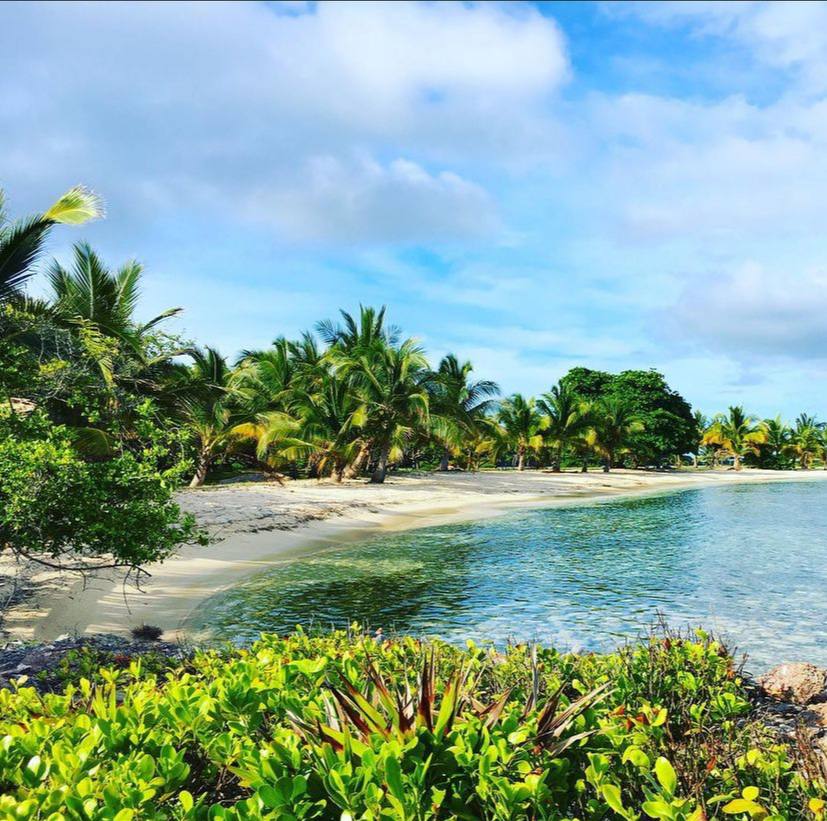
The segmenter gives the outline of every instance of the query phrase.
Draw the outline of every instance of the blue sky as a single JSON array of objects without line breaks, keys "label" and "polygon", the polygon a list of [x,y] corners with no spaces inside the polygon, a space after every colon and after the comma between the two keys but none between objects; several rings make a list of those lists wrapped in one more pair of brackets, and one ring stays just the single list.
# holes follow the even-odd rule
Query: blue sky
[{"label": "blue sky", "polygon": [[113,265],[135,256],[147,266],[143,311],[184,306],[177,330],[232,355],[364,303],[388,305],[392,320],[421,339],[434,359],[448,351],[473,359],[479,376],[497,379],[506,391],[541,392],[574,364],[606,369],[657,367],[689,400],[709,413],[739,401],[758,414],[816,412],[827,418],[827,6],[817,3],[467,3],[275,3],[1,4],[0,13],[0,179],[15,214],[38,209],[67,187],[82,181],[106,197],[108,218],[79,232],[59,231],[50,250],[62,258],[80,235],[90,240]]}]

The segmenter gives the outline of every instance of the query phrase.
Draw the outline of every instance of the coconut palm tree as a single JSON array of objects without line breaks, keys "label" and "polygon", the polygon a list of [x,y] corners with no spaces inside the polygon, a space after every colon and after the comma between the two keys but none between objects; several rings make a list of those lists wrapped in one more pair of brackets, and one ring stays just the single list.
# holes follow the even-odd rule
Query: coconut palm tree
[{"label": "coconut palm tree", "polygon": [[493,408],[493,398],[499,394],[499,385],[489,380],[471,380],[473,365],[469,362],[460,363],[454,354],[449,354],[441,360],[430,384],[430,409],[431,433],[443,450],[439,470],[447,472],[451,452],[463,448],[464,443],[477,429],[480,423]]},{"label": "coconut palm tree", "polygon": [[591,420],[594,432],[594,440],[596,449],[604,456],[603,472],[609,472],[619,455],[627,448],[630,436],[635,433],[642,431],[644,427],[631,405],[616,397],[609,397],[594,405],[591,414]]},{"label": "coconut palm tree", "polygon": [[765,433],[753,417],[746,414],[742,406],[731,406],[726,415],[722,414],[717,415],[704,437],[706,443],[719,446],[722,450],[732,456],[735,470],[741,470],[744,457],[749,454],[755,454],[759,452],[759,446],[765,441]]},{"label": "coconut palm tree", "polygon": [[816,418],[807,414],[801,414],[796,420],[791,436],[790,450],[798,460],[801,469],[807,470],[811,468],[814,460],[822,451],[824,447],[823,441],[824,437],[823,432],[824,424],[817,422]]},{"label": "coconut palm tree", "polygon": [[[346,382],[330,374],[319,392],[306,393],[291,402],[291,414],[278,412],[265,415],[258,422],[260,429],[256,434],[258,457],[266,462],[271,447],[283,458],[292,459],[306,457],[317,475],[329,474],[337,483],[342,481],[345,469],[352,459],[359,442],[359,430],[366,420],[366,407]],[[245,425],[239,430],[245,433]]]},{"label": "coconut palm tree", "polygon": [[140,281],[143,268],[137,261],[127,262],[115,272],[109,270],[94,250],[86,243],[78,243],[74,246],[73,265],[67,269],[55,261],[49,269],[49,278],[52,290],[51,305],[51,316],[64,327],[71,329],[82,326],[94,327],[101,335],[119,340],[139,356],[143,354],[146,334],[166,319],[180,313],[181,308],[168,309],[146,322],[136,322],[134,315],[140,296]]},{"label": "coconut palm tree", "polygon": [[554,455],[551,469],[555,472],[560,472],[564,449],[578,436],[584,431],[588,424],[588,419],[585,403],[567,387],[564,382],[559,382],[540,398],[537,403],[538,408],[543,415],[543,439],[551,445]]},{"label": "coconut palm tree", "polygon": [[788,455],[791,451],[792,437],[792,431],[788,425],[782,421],[780,415],[774,418],[763,420],[760,424],[760,428],[765,438],[760,446],[760,453],[762,460],[762,465],[778,469],[788,463]]},{"label": "coconut palm tree", "polygon": [[225,358],[215,349],[207,347],[203,350],[192,351],[193,363],[180,377],[175,389],[178,397],[176,413],[195,437],[197,446],[196,469],[189,487],[198,487],[202,485],[216,456],[247,436],[249,432],[240,425],[250,420],[243,410],[245,396],[233,383],[232,372]]},{"label": "coconut palm tree", "polygon": [[517,469],[522,472],[525,468],[526,458],[529,452],[538,450],[542,445],[542,417],[533,398],[527,399],[517,392],[501,403],[497,415],[497,419],[504,431],[504,438],[516,453],[517,461]]},{"label": "coconut palm tree", "polygon": [[708,428],[710,421],[706,415],[701,410],[694,410],[693,415],[697,431],[697,442],[691,454],[693,461],[693,467],[697,468],[701,450],[703,446],[703,437],[704,431]]},{"label": "coconut palm tree", "polygon": [[415,426],[425,422],[428,417],[428,382],[432,379],[422,348],[411,338],[399,344],[392,344],[378,337],[366,348],[358,344],[351,351],[335,347],[330,352],[335,368],[352,387],[365,409],[364,438],[377,453],[377,464],[371,479],[372,483],[384,483],[392,448],[398,450],[405,437],[411,434]]},{"label": "coconut palm tree", "polygon": [[33,265],[43,247],[44,242],[51,228],[57,224],[79,225],[103,215],[102,201],[88,189],[78,186],[66,192],[44,213],[13,222],[7,219],[4,206],[4,194],[0,189],[0,303],[21,297],[23,284],[33,275]]},{"label": "coconut palm tree", "polygon": [[[331,320],[325,320],[316,324],[316,332],[329,349],[326,356],[334,368],[344,366],[349,369],[351,380],[359,369],[351,367],[353,363],[360,360],[366,361],[389,346],[397,346],[401,335],[397,327],[385,324],[386,306],[377,309],[360,304],[358,317],[343,310],[339,311],[342,319],[339,324]],[[345,469],[344,478],[352,479],[359,475],[367,464],[375,445],[368,428],[363,430],[359,445],[351,462]]]}]

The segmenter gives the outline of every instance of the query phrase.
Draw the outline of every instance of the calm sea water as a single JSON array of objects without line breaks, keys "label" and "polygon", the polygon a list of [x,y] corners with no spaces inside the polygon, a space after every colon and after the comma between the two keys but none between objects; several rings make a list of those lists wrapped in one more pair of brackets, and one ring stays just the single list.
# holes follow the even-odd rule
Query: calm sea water
[{"label": "calm sea water", "polygon": [[719,632],[750,659],[747,667],[756,671],[783,660],[799,659],[827,665],[827,484],[813,482],[708,488],[658,496],[523,512],[480,522],[430,528],[383,536],[284,563],[206,601],[192,625],[208,628],[218,638],[249,643],[262,631],[287,632],[296,625],[341,626],[354,620],[390,631],[440,636],[452,642],[538,640],[571,650],[607,650],[647,629],[661,612],[670,624],[680,627],[700,625]]}]

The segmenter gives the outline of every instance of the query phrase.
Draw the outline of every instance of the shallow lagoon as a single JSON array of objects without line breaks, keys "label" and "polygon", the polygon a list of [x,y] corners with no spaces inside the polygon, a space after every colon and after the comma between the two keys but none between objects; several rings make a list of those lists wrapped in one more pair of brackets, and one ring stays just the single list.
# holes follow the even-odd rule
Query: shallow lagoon
[{"label": "shallow lagoon", "polygon": [[524,641],[536,639],[567,649],[607,650],[649,628],[660,613],[674,626],[702,625],[726,635],[732,646],[749,653],[749,668],[757,671],[782,660],[799,659],[827,665],[827,486],[817,481],[706,488],[675,493],[520,512],[488,520],[388,534],[286,562],[206,601],[198,610],[190,626],[207,627],[215,637],[245,643],[264,631],[288,632],[294,625],[341,626],[354,620],[390,631],[439,636],[451,641]]}]

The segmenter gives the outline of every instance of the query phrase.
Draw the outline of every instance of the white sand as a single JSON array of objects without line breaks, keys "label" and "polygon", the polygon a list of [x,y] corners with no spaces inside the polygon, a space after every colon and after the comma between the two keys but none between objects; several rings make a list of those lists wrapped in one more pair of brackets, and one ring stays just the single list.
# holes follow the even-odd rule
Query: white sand
[{"label": "white sand", "polygon": [[124,586],[122,580],[108,575],[88,583],[43,574],[35,594],[7,612],[4,626],[10,637],[48,641],[66,633],[127,632],[130,627],[143,623],[161,626],[168,638],[182,635],[182,624],[206,597],[285,560],[377,533],[494,516],[519,507],[543,507],[618,495],[660,492],[692,487],[748,482],[827,480],[826,471],[794,472],[748,470],[663,473],[620,470],[605,474],[493,471],[474,474],[455,473],[392,477],[382,486],[356,482],[339,485],[308,480],[278,484],[229,485],[180,492],[179,501],[183,508],[195,514],[217,541],[207,547],[188,546],[166,562],[149,566],[151,578],[143,584],[143,592]]}]

